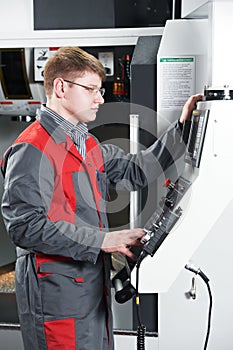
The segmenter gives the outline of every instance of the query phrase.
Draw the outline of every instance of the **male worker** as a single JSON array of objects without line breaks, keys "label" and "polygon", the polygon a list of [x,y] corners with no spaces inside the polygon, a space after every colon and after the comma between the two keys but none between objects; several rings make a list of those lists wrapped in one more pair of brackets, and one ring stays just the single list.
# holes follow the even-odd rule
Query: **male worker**
[{"label": "male worker", "polygon": [[[105,208],[108,186],[113,186],[120,183],[134,190],[142,188],[147,182],[157,176],[185,151],[181,139],[181,125],[189,115],[200,95],[192,96],[184,107],[180,120],[158,141],[147,150],[136,155],[125,155],[121,149],[112,145],[101,145],[95,137],[88,133],[87,124],[95,119],[100,105],[104,104],[102,82],[105,78],[104,68],[95,57],[76,47],[64,47],[48,60],[44,72],[44,85],[48,102],[38,111],[37,118],[17,139],[4,155],[2,162],[2,171],[5,177],[4,192],[2,202],[2,213],[9,236],[17,247],[17,259],[15,273],[15,282],[19,317],[25,350],[105,350],[114,348],[113,339],[110,291],[110,252],[119,252],[133,258],[129,246],[136,245],[144,233],[141,228],[109,232]],[[172,155],[167,151],[173,149]]]}]

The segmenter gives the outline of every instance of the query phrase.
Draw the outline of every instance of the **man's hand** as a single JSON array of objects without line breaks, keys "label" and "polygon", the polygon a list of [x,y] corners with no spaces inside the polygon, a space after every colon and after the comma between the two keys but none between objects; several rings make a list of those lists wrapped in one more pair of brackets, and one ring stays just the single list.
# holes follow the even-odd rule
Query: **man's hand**
[{"label": "man's hand", "polygon": [[179,121],[183,124],[185,120],[189,119],[192,112],[192,110],[196,108],[196,103],[201,100],[202,100],[203,96],[203,94],[197,94],[189,97],[189,98],[185,104],[182,110],[182,113]]},{"label": "man's hand", "polygon": [[106,233],[101,249],[105,252],[109,253],[113,252],[117,252],[122,253],[132,259],[135,259],[135,257],[128,247],[141,245],[140,240],[144,235],[145,233],[143,229],[139,228],[134,228],[136,229],[127,229],[119,231],[115,231]]}]

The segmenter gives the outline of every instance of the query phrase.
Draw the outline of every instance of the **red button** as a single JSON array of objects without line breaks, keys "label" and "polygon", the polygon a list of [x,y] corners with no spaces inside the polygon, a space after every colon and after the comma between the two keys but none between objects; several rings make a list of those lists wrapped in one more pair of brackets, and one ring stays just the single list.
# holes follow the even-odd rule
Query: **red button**
[{"label": "red button", "polygon": [[84,282],[84,279],[82,278],[75,278],[75,282],[80,283]]},{"label": "red button", "polygon": [[170,178],[168,178],[164,181],[163,186],[164,187],[168,187],[169,186],[171,182]]}]

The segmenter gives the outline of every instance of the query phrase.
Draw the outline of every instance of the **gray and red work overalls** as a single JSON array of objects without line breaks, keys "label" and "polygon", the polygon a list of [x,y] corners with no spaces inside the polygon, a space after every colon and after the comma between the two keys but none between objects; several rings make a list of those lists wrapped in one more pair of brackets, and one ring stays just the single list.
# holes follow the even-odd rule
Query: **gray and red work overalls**
[{"label": "gray and red work overalls", "polygon": [[184,152],[178,124],[170,129],[164,136],[147,150],[135,155],[125,155],[121,149],[112,145],[99,145],[95,138],[89,135],[86,144],[86,158],[84,162],[72,141],[56,123],[44,112],[39,111],[38,120],[31,124],[5,153],[2,162],[2,171],[5,177],[2,204],[2,211],[5,224],[10,237],[17,247],[17,256],[15,282],[20,323],[25,347],[26,350],[105,350],[114,348],[113,343],[110,286],[110,256],[100,250],[108,224],[105,209],[105,203],[107,191],[107,182],[112,185],[122,183],[125,188],[134,190],[142,187],[156,177]]}]

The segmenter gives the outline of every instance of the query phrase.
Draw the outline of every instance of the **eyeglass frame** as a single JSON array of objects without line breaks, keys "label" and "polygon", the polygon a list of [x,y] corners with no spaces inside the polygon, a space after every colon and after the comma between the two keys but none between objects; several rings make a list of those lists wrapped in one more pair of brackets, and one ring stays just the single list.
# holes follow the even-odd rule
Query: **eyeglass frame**
[{"label": "eyeglass frame", "polygon": [[87,91],[92,92],[97,92],[95,93],[99,92],[102,98],[104,96],[105,92],[105,88],[101,87],[100,89],[84,85],[79,83],[73,82],[69,80],[65,79],[63,79],[65,82],[69,83],[85,88]]}]

